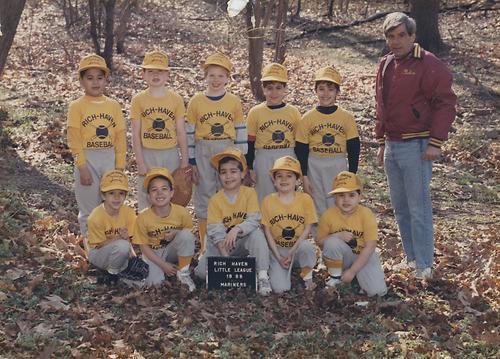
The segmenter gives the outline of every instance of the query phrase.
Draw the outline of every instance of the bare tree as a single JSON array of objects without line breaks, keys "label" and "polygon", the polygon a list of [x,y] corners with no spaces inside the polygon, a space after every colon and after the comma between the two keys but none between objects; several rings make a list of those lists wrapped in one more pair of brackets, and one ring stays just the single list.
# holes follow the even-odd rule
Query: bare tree
[{"label": "bare tree", "polygon": [[288,0],[278,0],[278,5],[276,13],[275,38],[275,54],[274,61],[280,63],[284,63],[286,55],[286,51],[285,32],[287,22]]},{"label": "bare tree", "polygon": [[62,11],[65,19],[65,25],[67,29],[71,28],[80,18],[79,11],[79,0],[52,0]]},{"label": "bare tree", "polygon": [[14,38],[25,4],[26,0],[0,0],[0,76],[2,75],[7,59],[8,54]]},{"label": "bare tree", "polygon": [[260,101],[264,101],[264,97],[260,82],[263,59],[264,35],[265,35],[264,26],[265,4],[260,0],[256,0],[255,2],[249,1],[246,8],[246,21],[248,41],[249,63],[249,74],[252,92],[255,98]]},{"label": "bare tree", "polygon": [[443,47],[443,43],[440,35],[438,23],[439,5],[439,0],[410,0],[410,12],[412,17],[416,20],[417,26],[417,34],[416,32],[417,42],[424,48],[435,53],[439,53]]},{"label": "bare tree", "polygon": [[[114,21],[116,0],[88,0],[90,24],[90,33],[94,46],[95,52],[100,55],[105,59],[108,66],[111,70],[113,67],[113,56],[114,34]],[[104,20],[104,31],[101,35],[102,23],[102,16],[103,10],[105,15]],[[100,40],[101,36],[104,36],[104,48],[101,52],[101,47]]]},{"label": "bare tree", "polygon": [[138,6],[138,0],[122,0],[121,3],[119,13],[118,25],[115,32],[116,38],[116,50],[118,54],[124,53],[124,44],[126,36],[127,30],[128,25],[131,14],[134,8]]}]

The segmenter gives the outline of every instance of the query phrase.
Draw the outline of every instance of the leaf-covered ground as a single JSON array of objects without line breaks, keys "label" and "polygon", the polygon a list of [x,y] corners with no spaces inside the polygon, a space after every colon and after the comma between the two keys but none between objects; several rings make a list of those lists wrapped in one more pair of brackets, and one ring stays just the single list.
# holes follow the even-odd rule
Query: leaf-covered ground
[{"label": "leaf-covered ground", "polygon": [[[399,269],[402,252],[382,170],[375,163],[373,83],[378,56],[383,45],[380,30],[382,20],[289,42],[286,64],[291,75],[287,100],[305,111],[315,103],[312,82],[314,70],[326,64],[335,64],[346,78],[339,103],[355,113],[363,140],[360,175],[367,181],[364,203],[376,210],[380,231],[380,248],[389,287],[389,296],[380,301],[357,294],[356,288],[342,287],[338,290],[324,290],[324,269],[315,271],[316,292],[305,292],[296,278],[291,293],[263,298],[248,292],[211,292],[201,289],[189,294],[172,281],[157,289],[136,289],[123,284],[109,287],[96,284],[95,272],[88,267],[75,235],[77,211],[72,191],[72,163],[65,142],[65,115],[67,103],[80,95],[75,70],[80,57],[91,50],[86,17],[66,32],[61,11],[50,1],[30,2],[23,15],[0,90],[0,357],[150,358],[171,357],[278,357],[283,358],[342,357],[498,357],[498,301],[499,161],[498,128],[500,55],[497,40],[500,23],[497,11],[448,11],[440,16],[441,32],[450,49],[443,57],[454,71],[456,93],[459,97],[458,115],[442,158],[435,166],[433,189],[436,242],[436,279],[428,282],[416,282],[408,271]],[[242,97],[246,111],[256,103],[250,92],[247,71],[248,61],[242,16],[228,20],[216,5],[199,1],[144,1],[140,10],[133,13],[125,55],[115,55],[115,68],[107,94],[119,100],[128,112],[131,96],[144,86],[138,70],[144,51],[156,46],[169,52],[171,59],[171,86],[186,99],[203,88],[200,64],[205,56],[219,48],[232,56],[236,69],[229,89]],[[351,1],[350,12],[327,20],[324,6],[306,5],[289,30],[290,37],[311,28],[351,22],[379,11],[403,9],[392,1],[371,3],[367,11],[363,1]],[[133,158],[129,158],[131,181],[135,180]],[[265,49],[266,62],[272,58],[272,49]],[[458,2],[446,1],[450,7]]]}]

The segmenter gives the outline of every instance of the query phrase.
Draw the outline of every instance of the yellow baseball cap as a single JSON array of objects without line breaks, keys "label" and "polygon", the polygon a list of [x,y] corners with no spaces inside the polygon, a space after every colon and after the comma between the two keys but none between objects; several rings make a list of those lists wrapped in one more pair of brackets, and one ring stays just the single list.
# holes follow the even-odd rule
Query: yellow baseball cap
[{"label": "yellow baseball cap", "polygon": [[106,172],[103,176],[101,180],[100,187],[101,192],[107,192],[113,190],[120,190],[129,191],[128,183],[128,179],[125,173],[121,171],[117,170],[113,170]]},{"label": "yellow baseball cap", "polygon": [[300,162],[296,159],[290,156],[286,156],[279,158],[275,161],[273,166],[271,170],[270,169],[270,174],[272,177],[274,173],[280,170],[284,170],[291,171],[295,173],[300,177],[302,176],[301,168],[300,166]]},{"label": "yellow baseball cap", "polygon": [[352,192],[353,191],[362,190],[362,186],[361,182],[358,177],[354,173],[346,171],[341,171],[335,178],[332,185],[333,189],[328,195],[332,195],[336,193]]},{"label": "yellow baseball cap", "polygon": [[147,190],[151,181],[155,178],[158,177],[163,177],[169,180],[171,184],[173,190],[174,183],[173,178],[168,170],[169,169],[158,167],[154,167],[149,169],[144,179],[144,188]]},{"label": "yellow baseball cap", "polygon": [[95,68],[100,69],[104,71],[106,76],[109,74],[109,69],[106,64],[104,58],[96,54],[89,54],[91,55],[87,55],[80,60],[79,66],[77,72],[79,74],[83,71],[91,68]]},{"label": "yellow baseball cap", "polygon": [[218,168],[219,163],[222,159],[226,157],[230,157],[241,163],[243,168],[243,172],[245,172],[247,168],[247,163],[245,157],[239,149],[235,147],[229,147],[227,148],[221,152],[215,155],[211,158],[211,164],[216,168]]},{"label": "yellow baseball cap", "polygon": [[228,72],[232,72],[233,66],[230,60],[227,56],[222,53],[218,52],[207,57],[203,65],[203,69],[207,69],[208,66],[212,65],[216,65],[222,67],[228,71]]},{"label": "yellow baseball cap", "polygon": [[282,65],[278,63],[272,63],[267,65],[263,68],[262,73],[261,81],[276,81],[286,83],[288,82],[288,72],[286,68]]},{"label": "yellow baseball cap", "polygon": [[168,64],[168,57],[166,53],[162,51],[154,50],[156,51],[147,52],[144,57],[142,64],[141,63],[141,68],[146,69],[167,70],[169,69]]},{"label": "yellow baseball cap", "polygon": [[338,71],[332,66],[328,66],[320,69],[316,72],[314,82],[321,81],[325,81],[332,82],[340,86],[342,82],[342,78]]}]

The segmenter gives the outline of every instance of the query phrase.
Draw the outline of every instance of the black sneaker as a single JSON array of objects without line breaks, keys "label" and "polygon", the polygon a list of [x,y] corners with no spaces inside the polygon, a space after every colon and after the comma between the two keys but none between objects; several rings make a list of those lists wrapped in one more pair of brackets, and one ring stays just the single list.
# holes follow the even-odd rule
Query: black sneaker
[{"label": "black sneaker", "polygon": [[120,273],[120,276],[132,280],[140,280],[144,279],[148,276],[149,272],[149,265],[140,258],[136,256],[129,259],[127,268]]}]

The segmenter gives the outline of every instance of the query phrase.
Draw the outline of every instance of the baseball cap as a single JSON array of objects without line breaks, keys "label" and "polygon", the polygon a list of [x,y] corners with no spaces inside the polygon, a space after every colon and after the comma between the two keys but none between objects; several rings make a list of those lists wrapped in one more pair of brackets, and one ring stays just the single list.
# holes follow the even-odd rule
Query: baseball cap
[{"label": "baseball cap", "polygon": [[321,81],[325,81],[332,82],[340,86],[342,82],[342,78],[338,71],[332,66],[328,66],[320,69],[316,72],[314,82]]},{"label": "baseball cap", "polygon": [[211,164],[216,168],[218,168],[219,163],[222,159],[226,157],[230,157],[241,163],[243,168],[243,171],[246,171],[247,167],[247,163],[245,157],[239,149],[235,147],[229,147],[227,148],[221,152],[215,155],[211,158]]},{"label": "baseball cap", "polygon": [[302,176],[301,168],[300,166],[300,162],[296,159],[290,156],[286,156],[279,158],[275,161],[273,166],[271,170],[270,169],[270,174],[272,177],[274,173],[280,170],[284,170],[291,171],[295,173],[300,177]]},{"label": "baseball cap", "polygon": [[83,71],[91,68],[95,68],[103,70],[105,72],[105,76],[109,74],[109,69],[106,64],[104,58],[96,54],[89,54],[91,55],[87,55],[80,60],[79,65],[77,72],[79,74]]},{"label": "baseball cap", "polygon": [[164,177],[169,180],[171,184],[173,190],[174,183],[173,178],[168,170],[169,169],[158,167],[153,167],[148,170],[144,179],[144,186],[147,190],[151,181],[155,178],[158,177]]},{"label": "baseball cap", "polygon": [[168,64],[168,57],[166,53],[162,51],[154,50],[156,51],[147,52],[144,57],[142,64],[141,63],[141,68],[146,69],[167,70],[169,69]]},{"label": "baseball cap", "polygon": [[262,73],[261,81],[276,81],[286,83],[288,82],[288,72],[286,68],[282,65],[277,63],[272,63],[267,65],[263,68]]},{"label": "baseball cap", "polygon": [[125,173],[121,171],[117,170],[113,170],[106,172],[103,176],[101,180],[100,187],[101,192],[107,192],[113,190],[120,190],[129,191],[128,184],[128,179]]},{"label": "baseball cap", "polygon": [[341,171],[335,178],[332,185],[333,189],[328,195],[332,195],[336,193],[353,192],[351,191],[362,190],[362,186],[361,182],[358,177],[354,173],[346,171]]},{"label": "baseball cap", "polygon": [[204,69],[211,65],[215,65],[220,66],[227,70],[227,71],[231,72],[233,68],[233,66],[230,60],[227,56],[222,53],[218,52],[207,57],[203,66]]}]

